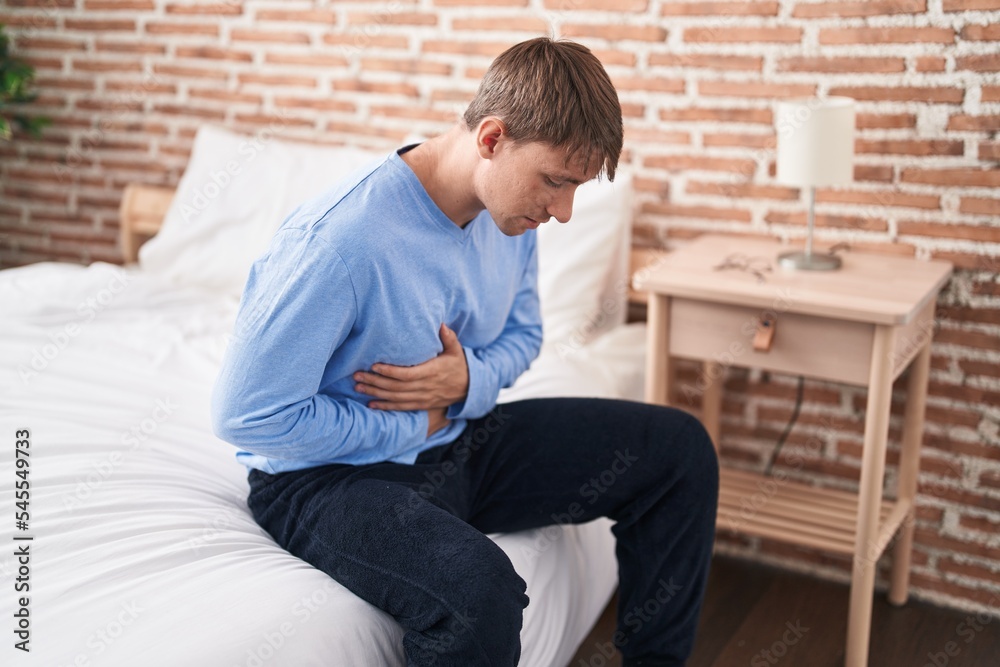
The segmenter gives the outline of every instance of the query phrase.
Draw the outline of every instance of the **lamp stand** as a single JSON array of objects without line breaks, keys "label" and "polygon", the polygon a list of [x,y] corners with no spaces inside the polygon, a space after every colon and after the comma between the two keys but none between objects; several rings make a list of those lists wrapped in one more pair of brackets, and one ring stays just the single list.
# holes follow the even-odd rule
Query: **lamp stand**
[{"label": "lamp stand", "polygon": [[795,251],[783,253],[778,256],[778,263],[781,268],[789,270],[809,270],[824,271],[840,269],[842,263],[840,258],[832,254],[813,254],[812,247],[814,220],[815,186],[809,186],[809,195],[808,227],[805,252]]}]

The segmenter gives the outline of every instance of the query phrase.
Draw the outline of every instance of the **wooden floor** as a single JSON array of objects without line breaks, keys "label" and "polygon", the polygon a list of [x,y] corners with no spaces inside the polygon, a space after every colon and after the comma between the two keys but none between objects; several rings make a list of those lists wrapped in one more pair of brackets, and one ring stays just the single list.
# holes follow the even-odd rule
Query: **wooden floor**
[{"label": "wooden floor", "polygon": [[[849,587],[727,557],[714,557],[695,647],[687,667],[842,667],[844,654]],[[883,593],[876,592],[874,599],[869,667],[1000,667],[1000,619],[980,616],[940,608],[912,599],[902,607],[891,607]],[[621,667],[620,654],[607,658],[607,648],[615,629],[615,598],[584,643],[569,667]]]}]

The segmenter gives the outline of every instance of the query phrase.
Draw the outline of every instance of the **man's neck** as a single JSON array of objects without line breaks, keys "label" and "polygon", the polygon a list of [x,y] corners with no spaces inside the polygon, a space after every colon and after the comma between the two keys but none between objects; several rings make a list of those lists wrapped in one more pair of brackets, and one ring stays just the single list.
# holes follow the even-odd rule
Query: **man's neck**
[{"label": "man's neck", "polygon": [[457,125],[448,132],[431,139],[404,153],[400,157],[413,171],[432,200],[445,215],[462,229],[485,208],[475,194],[473,183],[473,173],[478,157],[473,147],[466,144],[474,139],[461,126]]}]

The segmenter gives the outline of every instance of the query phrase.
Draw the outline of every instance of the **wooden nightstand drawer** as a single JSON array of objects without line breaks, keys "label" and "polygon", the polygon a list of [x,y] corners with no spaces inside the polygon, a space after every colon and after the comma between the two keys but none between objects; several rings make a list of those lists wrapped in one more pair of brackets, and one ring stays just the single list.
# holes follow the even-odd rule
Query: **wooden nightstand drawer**
[{"label": "wooden nightstand drawer", "polygon": [[[875,325],[782,311],[779,305],[770,310],[674,297],[670,301],[670,349],[673,356],[698,360],[712,360],[723,365],[752,366],[772,371],[803,375],[857,385],[868,385]],[[754,349],[753,340],[760,317],[769,315],[774,318],[774,336],[770,351],[761,352]]]}]

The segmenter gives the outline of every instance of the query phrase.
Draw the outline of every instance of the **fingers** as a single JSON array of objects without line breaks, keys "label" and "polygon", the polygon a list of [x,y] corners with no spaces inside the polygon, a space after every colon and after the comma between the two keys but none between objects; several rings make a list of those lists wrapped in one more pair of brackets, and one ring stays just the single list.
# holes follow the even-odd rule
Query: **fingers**
[{"label": "fingers", "polygon": [[391,377],[377,373],[355,372],[353,377],[356,382],[355,389],[364,393],[362,387],[370,387],[392,391],[401,391],[408,390],[412,391],[419,390],[423,387],[414,384],[413,379],[395,379]]}]

